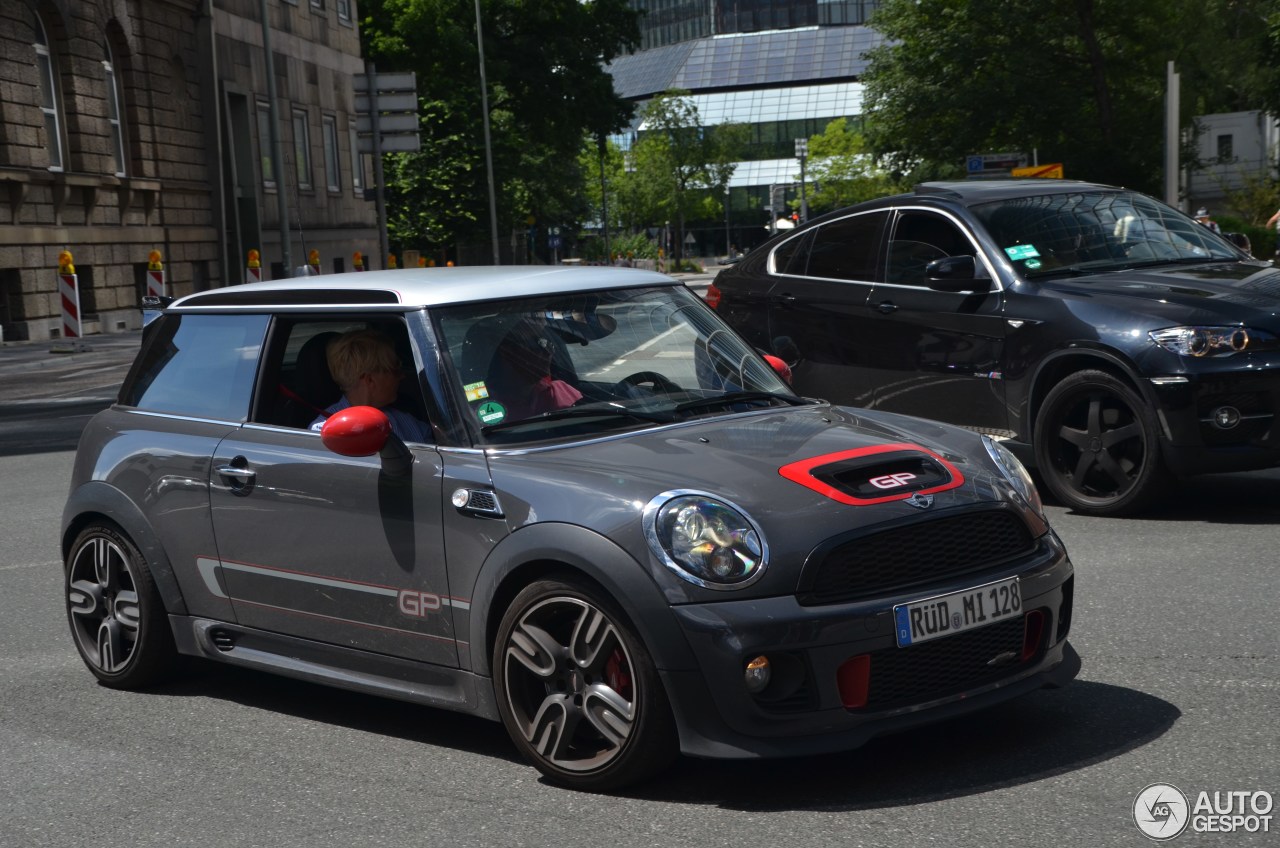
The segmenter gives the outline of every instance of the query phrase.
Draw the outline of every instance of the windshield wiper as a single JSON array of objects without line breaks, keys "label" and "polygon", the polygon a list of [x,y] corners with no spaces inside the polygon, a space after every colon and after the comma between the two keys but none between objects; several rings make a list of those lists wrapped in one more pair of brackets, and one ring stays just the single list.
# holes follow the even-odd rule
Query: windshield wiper
[{"label": "windshield wiper", "polygon": [[690,400],[679,404],[674,407],[673,412],[678,414],[695,410],[755,401],[781,401],[792,406],[807,405],[817,402],[811,399],[780,393],[761,391],[735,391],[719,395]]},{"label": "windshield wiper", "polygon": [[573,407],[557,410],[553,410],[529,417],[504,421],[481,427],[481,432],[485,434],[530,424],[535,424],[573,418],[623,417],[641,421],[664,424],[672,423],[676,419],[669,415],[644,412],[618,407],[597,408]]}]

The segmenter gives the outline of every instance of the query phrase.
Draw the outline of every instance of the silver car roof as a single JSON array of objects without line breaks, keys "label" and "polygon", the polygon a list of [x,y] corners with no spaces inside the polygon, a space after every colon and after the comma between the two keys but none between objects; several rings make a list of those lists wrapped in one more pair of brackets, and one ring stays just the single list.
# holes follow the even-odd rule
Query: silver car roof
[{"label": "silver car roof", "polygon": [[326,306],[429,307],[490,300],[503,300],[548,294],[659,285],[680,285],[674,278],[653,271],[605,266],[478,266],[421,268],[344,273],[231,286],[188,295],[174,301],[168,309],[233,308],[304,308],[314,305]]}]

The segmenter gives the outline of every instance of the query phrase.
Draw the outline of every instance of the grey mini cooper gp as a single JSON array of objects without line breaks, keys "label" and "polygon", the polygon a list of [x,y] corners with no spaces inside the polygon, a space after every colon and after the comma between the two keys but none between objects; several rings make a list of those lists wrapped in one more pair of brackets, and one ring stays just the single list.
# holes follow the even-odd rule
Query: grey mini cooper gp
[{"label": "grey mini cooper gp", "polygon": [[746,759],[854,749],[873,736],[964,713],[1074,678],[1081,663],[1068,642],[1074,570],[1025,470],[1000,443],[970,431],[900,415],[843,408],[792,393],[783,363],[762,358],[682,284],[661,274],[614,268],[440,268],[350,274],[215,289],[152,306],[139,354],[114,405],[91,420],[80,442],[62,525],[67,620],[89,670],[107,687],[152,685],[184,654],[500,720],[523,755],[555,783],[605,791],[650,777],[679,755]]}]

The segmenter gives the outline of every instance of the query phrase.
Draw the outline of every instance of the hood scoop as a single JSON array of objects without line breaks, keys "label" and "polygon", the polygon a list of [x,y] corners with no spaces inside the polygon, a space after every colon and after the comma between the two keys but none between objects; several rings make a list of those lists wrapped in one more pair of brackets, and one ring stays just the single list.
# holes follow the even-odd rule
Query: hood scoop
[{"label": "hood scoop", "polygon": [[932,494],[958,487],[964,483],[964,477],[955,466],[937,454],[917,445],[904,443],[882,445],[819,456],[786,465],[778,470],[782,476],[836,501],[849,505],[866,505],[907,499],[917,494]]}]

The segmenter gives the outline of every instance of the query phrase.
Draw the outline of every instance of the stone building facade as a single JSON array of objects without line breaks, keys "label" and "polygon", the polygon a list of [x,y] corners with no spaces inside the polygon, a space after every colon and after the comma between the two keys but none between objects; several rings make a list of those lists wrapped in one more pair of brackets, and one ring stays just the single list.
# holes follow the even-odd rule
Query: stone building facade
[{"label": "stone building facade", "polygon": [[[146,290],[148,254],[161,251],[171,295],[244,282],[248,249],[261,251],[263,279],[292,276],[283,264],[279,192],[283,192],[291,267],[303,266],[315,249],[321,273],[350,269],[355,250],[373,259],[378,244],[375,205],[365,199],[369,158],[357,154],[352,76],[363,71],[353,0],[1,0],[0,5],[0,322],[5,340],[58,338],[63,330],[57,259],[64,249],[73,253],[85,334],[130,330],[140,326],[139,298]],[[276,97],[270,97],[261,10],[267,9]],[[273,163],[268,129],[275,115],[284,161]]]}]

